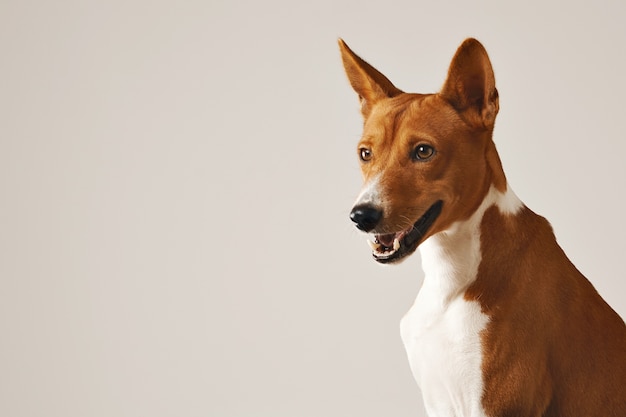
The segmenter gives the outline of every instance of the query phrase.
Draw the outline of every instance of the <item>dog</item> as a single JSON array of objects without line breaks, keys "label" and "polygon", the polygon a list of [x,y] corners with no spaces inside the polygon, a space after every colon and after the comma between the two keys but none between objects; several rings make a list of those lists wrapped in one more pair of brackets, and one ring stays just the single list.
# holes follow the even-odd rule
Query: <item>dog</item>
[{"label": "dog", "polygon": [[471,37],[463,42],[452,59],[443,88],[436,94],[415,94],[402,92],[384,75],[353,52],[341,38],[338,45],[349,82],[358,95],[364,121],[362,137],[356,149],[365,183],[349,215],[357,228],[371,235],[370,243],[375,261],[385,264],[399,262],[420,248],[425,279],[413,305],[401,321],[401,335],[413,375],[421,389],[426,412],[432,417],[494,417],[517,416],[554,417],[626,416],[626,326],[618,314],[602,299],[589,281],[578,271],[558,245],[549,222],[526,207],[509,187],[492,136],[499,105],[493,69],[484,46]]}]

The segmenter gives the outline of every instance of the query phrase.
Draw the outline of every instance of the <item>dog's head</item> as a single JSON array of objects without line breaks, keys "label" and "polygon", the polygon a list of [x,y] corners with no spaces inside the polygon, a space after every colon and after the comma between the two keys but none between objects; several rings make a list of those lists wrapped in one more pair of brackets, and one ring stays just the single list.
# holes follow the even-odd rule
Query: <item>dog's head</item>
[{"label": "dog's head", "polygon": [[357,149],[365,184],[349,216],[359,229],[375,235],[371,243],[374,258],[381,263],[395,262],[414,252],[421,242],[436,233],[446,230],[455,222],[466,219],[475,211],[492,185],[502,191],[506,188],[506,182],[492,138],[492,134],[499,103],[492,67],[484,47],[476,39],[467,39],[458,49],[452,61],[442,90],[435,94],[413,94],[405,93],[393,85],[384,75],[359,57],[340,39],[339,44],[344,66],[351,85],[359,97],[364,123],[363,133]]}]

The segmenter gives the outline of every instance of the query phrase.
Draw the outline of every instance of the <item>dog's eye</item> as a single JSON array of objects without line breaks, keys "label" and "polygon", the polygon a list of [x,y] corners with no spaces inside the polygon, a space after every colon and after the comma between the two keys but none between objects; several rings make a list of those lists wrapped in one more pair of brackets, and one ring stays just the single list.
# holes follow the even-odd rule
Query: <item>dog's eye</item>
[{"label": "dog's eye", "polygon": [[434,152],[434,148],[428,145],[423,144],[419,144],[421,145],[416,146],[413,152],[412,156],[414,160],[424,160],[428,159],[433,156]]},{"label": "dog's eye", "polygon": [[371,160],[372,157],[372,153],[370,149],[366,148],[360,148],[359,152],[360,156],[360,159],[363,161],[367,161]]}]

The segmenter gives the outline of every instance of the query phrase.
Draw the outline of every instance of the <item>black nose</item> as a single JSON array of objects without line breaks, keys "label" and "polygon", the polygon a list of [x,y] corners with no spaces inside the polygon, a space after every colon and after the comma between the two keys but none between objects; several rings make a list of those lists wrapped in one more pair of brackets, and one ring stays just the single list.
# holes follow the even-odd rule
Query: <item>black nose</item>
[{"label": "black nose", "polygon": [[370,205],[366,204],[362,204],[354,207],[350,214],[350,218],[355,224],[357,228],[363,231],[368,232],[375,228],[377,224],[378,224],[382,217],[382,210]]}]

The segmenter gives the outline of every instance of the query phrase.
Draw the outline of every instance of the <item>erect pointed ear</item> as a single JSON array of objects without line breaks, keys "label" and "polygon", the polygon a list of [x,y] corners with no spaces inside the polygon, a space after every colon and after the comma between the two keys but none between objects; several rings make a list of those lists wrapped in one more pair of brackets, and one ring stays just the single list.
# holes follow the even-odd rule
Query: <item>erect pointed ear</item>
[{"label": "erect pointed ear", "polygon": [[367,117],[371,111],[372,105],[382,99],[399,95],[403,92],[397,88],[381,73],[354,53],[341,38],[339,40],[339,46],[345,70],[351,85],[359,97],[361,104],[361,110],[364,117]]},{"label": "erect pointed ear", "polygon": [[446,82],[439,95],[449,102],[461,113],[463,118],[477,127],[483,127],[489,129],[493,128],[499,107],[499,102],[493,70],[487,52],[481,43],[475,39],[470,38],[465,40],[458,49],[450,65]]}]

